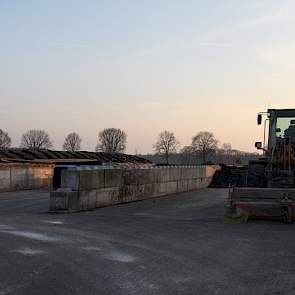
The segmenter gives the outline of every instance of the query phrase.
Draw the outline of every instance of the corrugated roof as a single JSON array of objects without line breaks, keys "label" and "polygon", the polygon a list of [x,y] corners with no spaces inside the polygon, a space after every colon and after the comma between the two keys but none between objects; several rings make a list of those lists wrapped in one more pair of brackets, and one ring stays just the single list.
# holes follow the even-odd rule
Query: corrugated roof
[{"label": "corrugated roof", "polygon": [[3,162],[52,162],[50,163],[67,161],[74,162],[81,162],[94,161],[101,164],[110,162],[115,163],[121,163],[146,164],[153,164],[150,161],[143,158],[137,156],[118,153],[90,152],[86,151],[72,152],[64,151],[42,150],[34,151],[23,149],[10,149],[8,150],[0,150],[0,161]]}]

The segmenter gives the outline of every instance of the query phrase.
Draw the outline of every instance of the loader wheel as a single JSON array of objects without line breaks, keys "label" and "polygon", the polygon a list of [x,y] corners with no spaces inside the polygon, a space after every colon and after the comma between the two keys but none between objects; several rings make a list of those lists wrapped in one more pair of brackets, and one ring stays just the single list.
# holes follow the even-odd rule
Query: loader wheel
[{"label": "loader wheel", "polygon": [[266,187],[265,168],[264,164],[254,163],[249,165],[248,169],[247,186],[250,187]]}]

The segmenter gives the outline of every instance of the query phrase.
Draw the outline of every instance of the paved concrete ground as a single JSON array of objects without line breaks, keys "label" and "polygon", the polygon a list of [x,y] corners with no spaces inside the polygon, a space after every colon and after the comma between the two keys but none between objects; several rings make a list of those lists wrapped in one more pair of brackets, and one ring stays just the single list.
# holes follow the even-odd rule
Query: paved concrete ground
[{"label": "paved concrete ground", "polygon": [[211,189],[112,207],[99,209],[95,211],[61,215],[48,214],[48,193],[42,192],[0,193],[0,295],[9,294],[84,294],[265,294],[295,294],[295,224],[286,225],[276,221],[255,221],[239,225],[226,225],[222,223],[223,206],[226,190]]}]

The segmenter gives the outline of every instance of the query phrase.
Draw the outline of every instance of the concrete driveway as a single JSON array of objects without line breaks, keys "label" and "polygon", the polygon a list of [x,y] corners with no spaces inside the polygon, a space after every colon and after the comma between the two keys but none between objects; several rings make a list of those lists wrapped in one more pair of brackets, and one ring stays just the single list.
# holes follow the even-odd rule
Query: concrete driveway
[{"label": "concrete driveway", "polygon": [[295,224],[286,225],[277,221],[254,221],[239,225],[223,225],[223,202],[228,191],[221,189],[209,189],[196,192],[182,194],[112,207],[98,209],[94,211],[69,214],[48,214],[48,192],[32,191],[0,194],[0,295],[13,294],[62,294],[211,294],[295,294]]}]

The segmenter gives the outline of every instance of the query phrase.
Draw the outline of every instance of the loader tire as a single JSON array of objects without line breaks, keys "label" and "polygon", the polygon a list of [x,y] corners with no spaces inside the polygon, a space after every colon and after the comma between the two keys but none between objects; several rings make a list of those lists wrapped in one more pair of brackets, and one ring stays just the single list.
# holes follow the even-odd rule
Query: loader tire
[{"label": "loader tire", "polygon": [[266,187],[265,168],[264,164],[254,163],[249,165],[248,169],[247,186],[250,187]]}]

